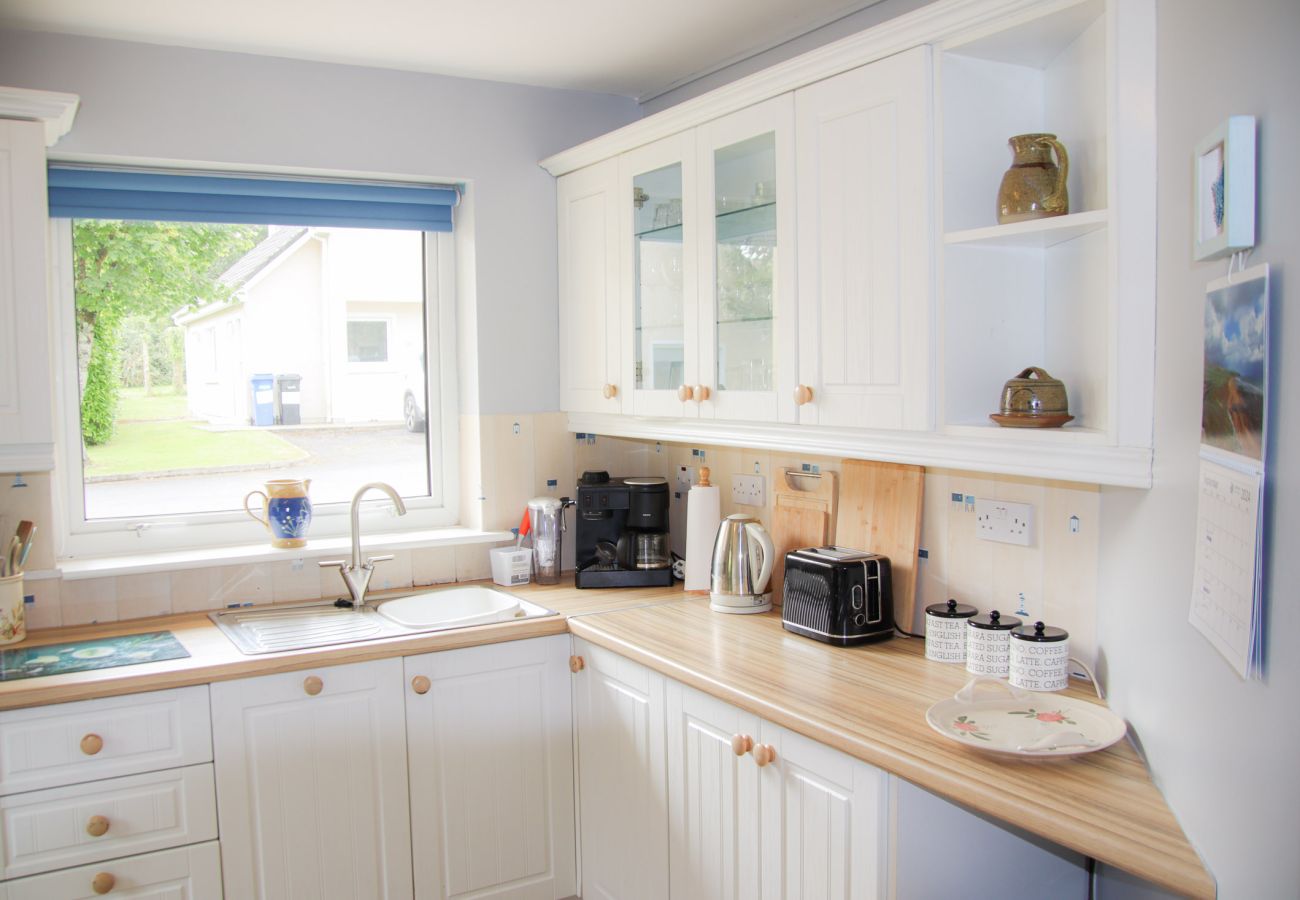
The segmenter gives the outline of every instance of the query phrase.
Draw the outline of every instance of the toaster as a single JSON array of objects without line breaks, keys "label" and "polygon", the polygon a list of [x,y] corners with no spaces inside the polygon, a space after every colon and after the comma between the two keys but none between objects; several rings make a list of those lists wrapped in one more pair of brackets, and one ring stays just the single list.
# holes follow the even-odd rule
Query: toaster
[{"label": "toaster", "polygon": [[786,554],[783,590],[782,620],[785,630],[828,643],[849,646],[892,637],[894,626],[889,558],[878,554],[834,546],[823,546],[792,551]]}]

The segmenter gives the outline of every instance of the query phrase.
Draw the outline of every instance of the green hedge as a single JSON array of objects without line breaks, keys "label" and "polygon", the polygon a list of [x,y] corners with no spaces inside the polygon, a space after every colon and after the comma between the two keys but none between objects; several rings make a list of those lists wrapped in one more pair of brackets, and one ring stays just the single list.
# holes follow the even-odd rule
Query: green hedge
[{"label": "green hedge", "polygon": [[101,314],[95,318],[91,351],[81,403],[82,436],[87,445],[93,446],[107,443],[114,434],[117,410],[119,359],[116,323]]}]

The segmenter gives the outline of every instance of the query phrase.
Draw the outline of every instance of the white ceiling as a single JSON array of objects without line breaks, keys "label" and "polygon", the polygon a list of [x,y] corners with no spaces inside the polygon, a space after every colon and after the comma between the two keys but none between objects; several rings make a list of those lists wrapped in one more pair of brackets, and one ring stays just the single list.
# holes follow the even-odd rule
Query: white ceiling
[{"label": "white ceiling", "polygon": [[875,3],[881,0],[532,0],[113,0],[3,0],[0,4],[0,25],[56,32],[480,78],[528,84],[605,92],[646,99]]}]

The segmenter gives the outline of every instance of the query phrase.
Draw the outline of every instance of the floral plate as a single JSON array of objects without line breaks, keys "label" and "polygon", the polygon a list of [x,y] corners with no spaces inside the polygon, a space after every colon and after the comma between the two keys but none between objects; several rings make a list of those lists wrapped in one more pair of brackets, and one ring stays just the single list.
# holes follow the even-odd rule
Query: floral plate
[{"label": "floral plate", "polygon": [[[950,699],[940,701],[927,709],[926,720],[932,728],[950,739],[981,750],[1032,758],[1068,757],[1101,750],[1119,741],[1126,734],[1126,723],[1104,706],[1052,693],[1027,692],[995,678],[976,677]],[[975,689],[984,684],[998,686],[1011,695],[975,699]]]}]

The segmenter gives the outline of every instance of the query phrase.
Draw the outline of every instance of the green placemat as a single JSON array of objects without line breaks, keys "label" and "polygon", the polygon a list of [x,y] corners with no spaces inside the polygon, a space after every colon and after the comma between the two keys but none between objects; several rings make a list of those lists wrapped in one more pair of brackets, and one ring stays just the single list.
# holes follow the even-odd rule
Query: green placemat
[{"label": "green placemat", "polygon": [[25,648],[0,650],[0,682],[42,676],[118,667],[158,661],[185,658],[191,656],[170,631],[163,631]]}]

